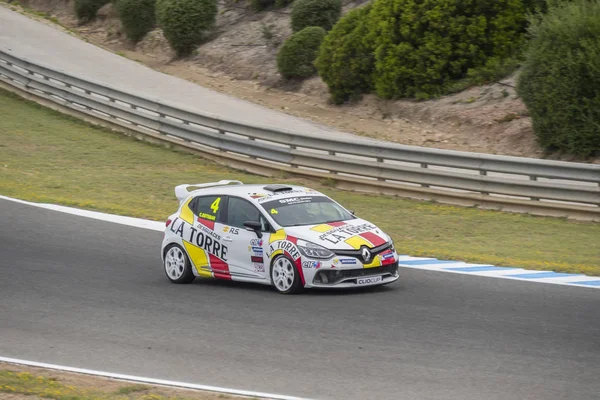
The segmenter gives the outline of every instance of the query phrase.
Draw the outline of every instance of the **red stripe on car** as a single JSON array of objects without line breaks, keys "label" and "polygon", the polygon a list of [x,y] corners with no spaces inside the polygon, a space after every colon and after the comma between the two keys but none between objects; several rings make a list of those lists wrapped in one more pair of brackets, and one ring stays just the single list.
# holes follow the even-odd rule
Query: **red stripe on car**
[{"label": "red stripe on car", "polygon": [[199,217],[198,220],[198,222],[212,230],[214,230],[214,225],[215,223],[216,222],[205,219]]},{"label": "red stripe on car", "polygon": [[376,247],[385,244],[386,242],[384,239],[377,235],[371,232],[364,232],[366,233],[361,233],[360,236],[366,239],[372,243],[374,247]]},{"label": "red stripe on car", "polygon": [[228,264],[222,260],[215,256],[209,253],[209,259],[211,268],[214,274],[215,278],[231,280]]},{"label": "red stripe on car", "polygon": [[342,221],[338,221],[340,222],[333,222],[327,223],[327,225],[335,227],[338,227],[346,225],[346,223]]}]

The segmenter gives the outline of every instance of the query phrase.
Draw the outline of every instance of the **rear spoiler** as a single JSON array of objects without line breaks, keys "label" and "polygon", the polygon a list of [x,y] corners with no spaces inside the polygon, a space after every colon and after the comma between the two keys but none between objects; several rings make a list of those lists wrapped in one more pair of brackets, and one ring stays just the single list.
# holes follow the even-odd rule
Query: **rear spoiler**
[{"label": "rear spoiler", "polygon": [[205,183],[197,184],[185,184],[179,185],[175,187],[175,194],[178,200],[181,202],[188,196],[190,192],[188,188],[192,187],[199,188],[205,188],[219,186],[225,186],[231,184],[239,185],[243,185],[242,181],[234,180],[222,180],[218,182]]}]

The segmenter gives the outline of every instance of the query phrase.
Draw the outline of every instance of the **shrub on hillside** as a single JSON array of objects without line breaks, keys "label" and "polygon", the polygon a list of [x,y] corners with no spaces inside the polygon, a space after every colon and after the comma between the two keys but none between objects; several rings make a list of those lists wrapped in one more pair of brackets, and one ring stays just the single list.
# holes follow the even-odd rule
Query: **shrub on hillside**
[{"label": "shrub on hillside", "polygon": [[374,67],[374,58],[371,50],[365,43],[364,38],[367,32],[366,20],[364,17],[369,13],[371,6],[364,7],[352,10],[343,17],[326,36],[321,46],[315,64],[320,76],[328,86],[333,101],[339,104],[349,99],[371,91],[371,73]]},{"label": "shrub on hillside", "polygon": [[109,3],[110,0],[75,0],[75,12],[79,22],[82,23],[88,22],[94,19],[98,10],[105,5]]},{"label": "shrub on hillside", "polygon": [[[516,64],[510,60],[520,56],[527,21],[525,8],[522,0],[469,1],[461,0],[375,0],[368,11],[359,16],[354,23],[360,27],[360,34],[349,28],[343,28],[342,32],[330,33],[331,41],[360,43],[361,54],[373,56],[372,66],[366,77],[366,62],[359,67],[349,69],[346,63],[337,61],[326,67],[327,62],[319,62],[319,69],[325,80],[332,83],[332,93],[340,93],[342,97],[356,93],[358,88],[372,89],[382,98],[397,98],[408,97],[427,98],[441,95],[456,87],[456,83],[470,77],[496,79]],[[328,46],[329,51],[335,53],[325,57],[329,60],[351,60],[347,53],[354,51],[353,46]],[[343,77],[350,71],[361,74],[359,84]],[[346,29],[353,38],[342,38]]]},{"label": "shrub on hillside", "polygon": [[116,5],[117,11],[127,37],[132,41],[137,42],[142,39],[145,35],[155,27],[156,18],[155,17],[156,12],[155,9],[156,0],[117,0]]},{"label": "shrub on hillside", "polygon": [[546,148],[562,151],[582,156],[587,156],[600,151],[600,2],[596,0],[575,0],[569,3],[550,5],[547,14],[542,18],[534,18],[530,27],[531,40],[526,51],[522,71],[519,77],[517,88],[531,115],[534,130],[540,144]]},{"label": "shrub on hillside", "polygon": [[298,32],[303,29],[310,26],[318,26],[329,32],[340,17],[342,8],[341,5],[341,0],[296,0],[293,5],[291,16],[291,23],[293,32]]},{"label": "shrub on hillside", "polygon": [[314,65],[314,61],[317,55],[320,46],[326,34],[325,30],[320,27],[308,27],[296,33],[295,33],[284,43],[277,56],[277,66],[280,73],[285,79],[304,78],[308,78],[316,73],[316,69]]},{"label": "shrub on hillside", "polygon": [[430,1],[404,0],[376,0],[368,16],[369,28],[367,39],[375,53],[375,66],[373,81],[376,93],[382,98],[416,97],[427,98],[444,94],[449,84],[466,77],[470,70],[485,67],[488,62],[496,64],[503,59],[515,56],[522,46],[526,24],[525,10],[521,0],[470,1],[458,0]]},{"label": "shrub on hillside", "polygon": [[164,36],[169,42],[172,48],[181,56],[189,54],[201,40],[205,31],[211,29],[214,25],[217,12],[217,5],[216,0],[157,0],[156,7],[156,15],[158,24],[163,30]]}]

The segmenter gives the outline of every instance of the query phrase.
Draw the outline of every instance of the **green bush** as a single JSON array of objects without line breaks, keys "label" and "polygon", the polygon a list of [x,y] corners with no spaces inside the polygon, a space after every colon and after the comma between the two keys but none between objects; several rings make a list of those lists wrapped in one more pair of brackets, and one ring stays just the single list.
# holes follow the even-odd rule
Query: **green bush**
[{"label": "green bush", "polygon": [[110,0],[75,0],[75,12],[79,22],[82,23],[88,22],[94,19],[98,10],[105,5],[109,3]]},{"label": "green bush", "polygon": [[293,5],[291,16],[291,23],[293,32],[298,32],[303,29],[310,26],[318,26],[327,31],[331,30],[340,17],[341,13],[341,0],[296,0]]},{"label": "green bush", "polygon": [[[330,33],[326,42],[331,55],[323,56],[326,61],[319,61],[319,72],[330,85],[335,101],[355,94],[359,91],[372,89],[382,98],[400,98],[405,97],[428,98],[442,95],[456,88],[457,83],[470,79],[497,79],[514,67],[521,54],[527,21],[523,0],[374,0],[369,10],[356,17],[354,23],[358,28],[354,29],[343,19],[345,27]],[[358,66],[347,66],[348,61],[352,59],[352,53],[357,51],[353,45],[340,45],[347,42],[359,44],[361,60]],[[351,72],[353,77],[361,75],[358,81],[346,77]]]},{"label": "green bush", "polygon": [[181,56],[189,54],[202,39],[204,32],[212,28],[215,22],[217,11],[217,7],[216,0],[157,0],[156,7],[156,15],[158,24],[163,30],[165,38],[168,40],[172,48]]},{"label": "green bush", "polygon": [[324,40],[315,63],[319,74],[328,87],[333,101],[338,104],[372,90],[371,73],[374,68],[374,58],[372,52],[365,43],[364,38],[367,32],[366,19],[364,18],[370,11],[371,7],[369,5],[365,7],[354,9],[341,18]]},{"label": "green bush", "polygon": [[307,27],[291,36],[284,44],[277,55],[277,66],[280,73],[285,79],[304,78],[308,78],[316,73],[316,69],[314,65],[314,61],[317,55],[320,46],[326,34],[325,30],[320,27]]},{"label": "green bush", "polygon": [[542,19],[534,18],[529,29],[531,40],[527,48],[522,70],[518,80],[517,89],[528,109],[532,119],[534,131],[541,145],[551,150],[557,150],[581,156],[588,156],[600,151],[600,2],[596,0],[576,0],[569,3],[550,5],[547,13]]},{"label": "green bush", "polygon": [[145,35],[155,27],[156,19],[155,15],[156,13],[155,8],[156,0],[117,0],[116,5],[117,11],[127,37],[132,41],[137,42],[142,39]]},{"label": "green bush", "polygon": [[274,6],[275,4],[275,0],[250,0],[251,5],[254,10],[260,11],[268,9]]},{"label": "green bush", "polygon": [[521,0],[468,1],[462,0],[376,0],[368,17],[369,25],[368,41],[375,53],[374,87],[377,94],[384,98],[414,97],[427,98],[444,94],[453,81],[465,78],[471,69],[485,68],[488,61],[497,64],[499,59],[514,57],[522,46],[526,22],[524,7]]}]

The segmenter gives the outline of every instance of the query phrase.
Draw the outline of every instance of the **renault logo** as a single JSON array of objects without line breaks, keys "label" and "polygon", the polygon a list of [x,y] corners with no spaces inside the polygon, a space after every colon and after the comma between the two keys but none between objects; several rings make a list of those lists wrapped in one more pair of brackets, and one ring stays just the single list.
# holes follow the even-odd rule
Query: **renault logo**
[{"label": "renault logo", "polygon": [[364,247],[363,246],[361,253],[363,259],[366,263],[371,257],[371,254],[368,248]]}]

